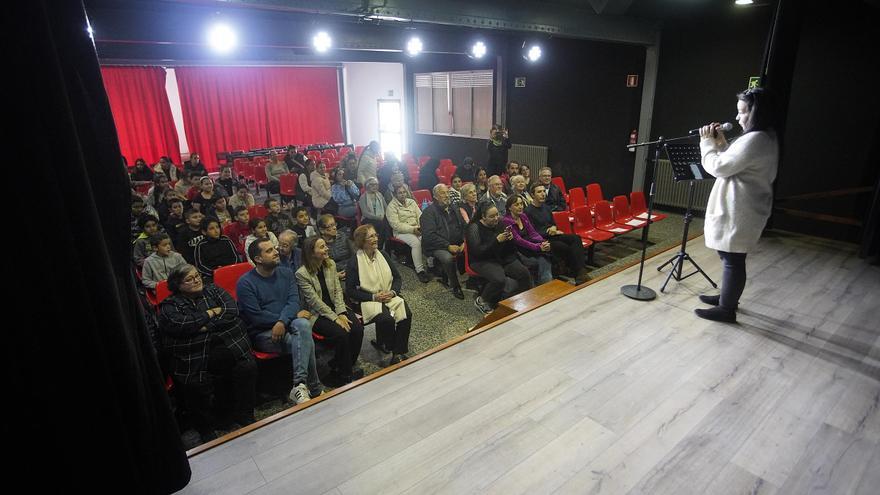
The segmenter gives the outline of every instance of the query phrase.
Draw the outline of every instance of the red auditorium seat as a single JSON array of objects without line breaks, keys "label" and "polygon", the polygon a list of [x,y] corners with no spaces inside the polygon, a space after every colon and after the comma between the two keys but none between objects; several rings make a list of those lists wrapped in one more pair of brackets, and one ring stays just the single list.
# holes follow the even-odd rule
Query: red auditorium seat
[{"label": "red auditorium seat", "polygon": [[600,201],[604,201],[604,198],[601,187],[598,183],[593,183],[586,186],[586,193],[587,199],[586,204],[592,209],[594,209],[596,204]]},{"label": "red auditorium seat", "polygon": [[574,218],[574,233],[583,238],[589,239],[595,242],[601,242],[610,240],[614,237],[613,233],[601,230],[597,228],[591,211],[586,205],[573,210]]},{"label": "red auditorium seat", "polygon": [[432,203],[432,195],[431,191],[425,189],[416,190],[412,191],[413,197],[420,209],[422,208],[423,202],[427,202],[428,204]]},{"label": "red auditorium seat", "polygon": [[163,280],[158,283],[155,290],[155,300],[157,305],[163,301],[163,300],[171,295],[168,285],[167,280]]},{"label": "red auditorium seat", "polygon": [[565,184],[564,179],[560,176],[551,178],[551,183],[555,184],[561,191],[564,197],[568,200],[568,191]]},{"label": "red auditorium seat", "polygon": [[619,223],[627,225],[636,229],[644,227],[647,223],[647,221],[633,218],[626,196],[622,195],[618,195],[613,198],[613,215],[616,223]]},{"label": "red auditorium seat", "polygon": [[268,211],[265,206],[261,205],[254,205],[248,207],[248,211],[251,219],[256,218],[262,218],[260,219],[267,217]]},{"label": "red auditorium seat", "polygon": [[266,187],[268,183],[266,168],[264,164],[256,164],[253,168],[254,177],[254,181],[256,189],[258,193],[261,186]]},{"label": "red auditorium seat", "polygon": [[[554,222],[559,230],[565,234],[576,234],[576,232],[572,230],[572,225],[569,220],[569,216],[568,212],[563,211],[561,212],[553,212]],[[580,235],[578,234],[581,238],[583,247],[588,247],[593,244],[593,240],[586,236]],[[592,223],[592,217],[589,222]]]},{"label": "red auditorium seat", "polygon": [[296,193],[296,186],[298,178],[298,174],[292,173],[283,174],[279,177],[280,181],[280,195],[283,197],[295,197]]},{"label": "red auditorium seat", "polygon": [[[646,202],[644,193],[640,191],[634,191],[630,193],[631,213],[636,219],[647,220],[648,216]],[[656,213],[652,212],[651,222],[656,222],[667,218],[667,215],[660,213]]]},{"label": "red auditorium seat", "polygon": [[594,208],[595,214],[595,224],[597,229],[617,235],[624,234],[634,229],[628,225],[616,223],[613,217],[610,203],[604,200],[596,203]]},{"label": "red auditorium seat", "polygon": [[579,187],[576,187],[569,190],[569,209],[573,210],[579,207],[587,205],[587,201],[583,189]]},{"label": "red auditorium seat", "polygon": [[247,262],[243,262],[218,268],[214,270],[214,284],[226,290],[233,298],[237,300],[237,296],[236,285],[239,278],[245,273],[254,267]]}]

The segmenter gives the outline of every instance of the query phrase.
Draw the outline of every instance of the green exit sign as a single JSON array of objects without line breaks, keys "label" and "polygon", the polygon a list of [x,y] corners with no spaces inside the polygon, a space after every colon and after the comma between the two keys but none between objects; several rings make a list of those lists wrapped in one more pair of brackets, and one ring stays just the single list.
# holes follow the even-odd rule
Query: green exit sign
[{"label": "green exit sign", "polygon": [[753,76],[749,78],[747,89],[753,89],[759,87],[760,87],[760,82],[761,78],[757,76]]}]

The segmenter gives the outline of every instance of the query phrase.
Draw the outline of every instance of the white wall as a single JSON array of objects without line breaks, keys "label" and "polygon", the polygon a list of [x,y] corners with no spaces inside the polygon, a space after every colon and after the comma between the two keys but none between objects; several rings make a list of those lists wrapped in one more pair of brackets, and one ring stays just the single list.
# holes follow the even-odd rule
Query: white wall
[{"label": "white wall", "polygon": [[[403,119],[406,114],[407,104],[404,98],[404,74],[403,65],[398,63],[344,63],[343,74],[347,131],[348,141],[355,145],[365,145],[372,140],[378,140],[378,99],[399,99],[401,103],[401,130],[405,129]],[[407,152],[406,132],[402,132],[403,152]]]}]

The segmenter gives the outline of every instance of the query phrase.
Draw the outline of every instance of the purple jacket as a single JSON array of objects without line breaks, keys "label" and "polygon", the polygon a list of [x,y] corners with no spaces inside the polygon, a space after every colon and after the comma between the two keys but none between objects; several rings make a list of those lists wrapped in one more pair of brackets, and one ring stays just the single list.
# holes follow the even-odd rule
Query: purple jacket
[{"label": "purple jacket", "polygon": [[534,228],[528,217],[523,213],[520,216],[526,236],[522,237],[514,219],[509,212],[502,218],[502,222],[505,227],[510,226],[512,230],[513,237],[513,241],[517,247],[527,251],[541,252],[541,245],[545,240]]}]

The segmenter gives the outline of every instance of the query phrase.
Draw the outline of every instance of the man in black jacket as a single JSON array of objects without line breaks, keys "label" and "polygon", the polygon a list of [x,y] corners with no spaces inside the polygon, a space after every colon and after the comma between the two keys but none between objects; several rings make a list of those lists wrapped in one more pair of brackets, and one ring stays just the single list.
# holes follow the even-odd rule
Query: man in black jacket
[{"label": "man in black jacket", "polygon": [[537,183],[542,184],[545,188],[546,199],[545,201],[552,211],[566,211],[568,208],[563,194],[559,187],[552,183],[552,170],[548,167],[544,167],[540,170]]},{"label": "man in black jacket", "polygon": [[526,206],[525,212],[537,232],[550,242],[551,251],[554,256],[564,260],[575,280],[576,285],[583,283],[588,277],[584,264],[584,255],[583,242],[579,236],[570,234],[565,234],[558,230],[553,218],[553,211],[550,206],[546,204],[546,187],[540,182],[534,182],[530,188],[532,203]]},{"label": "man in black jacket", "polygon": [[444,284],[450,287],[453,295],[459,299],[465,299],[458,278],[457,260],[464,247],[464,238],[465,224],[458,208],[451,207],[447,185],[438,184],[432,189],[434,202],[424,210],[420,218],[420,225],[422,233],[422,248],[425,255],[434,257],[442,266],[444,273]]}]

